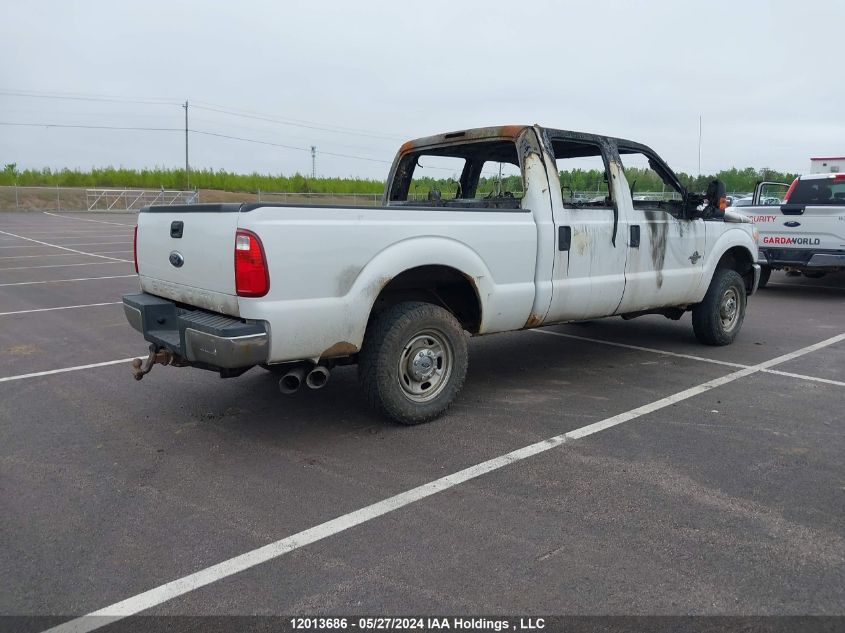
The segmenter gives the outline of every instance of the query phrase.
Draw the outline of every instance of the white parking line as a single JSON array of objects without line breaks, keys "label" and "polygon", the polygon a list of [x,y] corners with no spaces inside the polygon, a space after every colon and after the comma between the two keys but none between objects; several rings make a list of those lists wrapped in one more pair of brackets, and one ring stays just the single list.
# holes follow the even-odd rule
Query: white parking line
[{"label": "white parking line", "polygon": [[61,215],[49,212],[42,212],[46,215],[56,217],[63,219],[69,219],[87,222],[92,222],[112,225],[125,226],[134,226],[134,224],[127,224],[98,220],[78,218],[71,216]]},{"label": "white parking line", "polygon": [[[59,254],[51,253],[52,254],[28,255],[22,255],[0,256],[0,260],[7,259],[39,258],[56,257],[67,257],[74,256],[76,253],[63,253]],[[101,251],[96,253],[101,255],[108,254],[114,254],[131,253],[134,251],[128,250],[123,250],[121,251]]]},{"label": "white parking line", "polygon": [[120,263],[131,263],[124,260],[117,260],[115,261],[105,261],[65,264],[42,265],[34,266],[12,267],[0,267],[0,272],[10,270],[16,270],[39,269],[45,268],[68,267],[79,266],[102,265],[114,265]]},{"label": "white parking line", "polygon": [[13,259],[32,258],[55,257],[67,257],[74,256],[74,253],[63,253],[59,254],[51,253],[52,254],[30,255],[22,255],[0,256],[0,259]]},{"label": "white parking line", "polygon": [[6,382],[45,376],[94,368],[131,362],[136,358],[134,357],[122,359],[72,367],[18,375],[0,378],[0,382]]},{"label": "white parking line", "polygon": [[763,372],[792,378],[796,378],[804,380],[809,380],[837,386],[845,387],[845,382],[818,377],[770,369],[764,369]]},{"label": "white parking line", "polygon": [[[640,351],[714,364],[739,368],[747,368],[751,365],[728,362],[710,358],[678,353],[659,349],[632,345],[564,333],[538,329],[533,329],[528,332],[553,335],[566,338]],[[841,386],[845,386],[844,382],[807,375],[764,369],[760,372],[775,374],[806,380]]]},{"label": "white parking line", "polygon": [[[117,230],[113,229],[84,229],[57,227],[53,227],[49,230],[29,229],[25,227],[13,226],[13,230],[23,230],[32,235],[45,235],[68,236],[91,236],[112,234]],[[124,233],[132,233],[128,231]]]},{"label": "white parking line", "polygon": [[124,238],[131,241],[132,237],[132,232],[127,233],[116,234],[76,235],[68,235],[51,233],[46,235],[40,235],[37,237],[46,237],[46,239],[72,241],[96,239],[109,239]]},{"label": "white parking line", "polygon": [[65,306],[46,308],[23,310],[0,313],[0,316],[4,316],[24,314],[73,309],[122,304],[122,302],[105,302],[103,303],[85,304],[79,305]]},{"label": "white parking line", "polygon": [[[116,241],[101,243],[62,244],[63,247],[80,246],[100,246],[105,245],[128,244],[133,242],[130,238],[129,240]],[[0,249],[19,248],[39,248],[39,245],[28,244],[26,245],[0,245]],[[84,237],[79,239],[85,239]]]},{"label": "white parking line", "polygon": [[3,231],[0,231],[0,234],[4,234],[10,236],[29,241],[42,245],[60,249],[84,255],[129,263],[133,263],[133,260],[120,259],[92,253],[80,251],[64,246],[49,243],[26,237]]},{"label": "white parking line", "polygon": [[136,273],[127,275],[108,276],[98,277],[83,278],[61,279],[57,280],[35,281],[26,282],[4,283],[0,284],[0,287],[15,286],[33,285],[55,283],[71,282],[95,280],[137,277]]},{"label": "white parking line", "polygon": [[[66,244],[61,246],[66,246],[70,247],[71,246],[75,247],[82,246],[100,246],[107,245],[128,244],[132,244],[132,239],[128,239],[130,240],[117,241],[101,243],[93,243],[71,244]],[[130,250],[126,252],[131,252]]]},{"label": "white parking line", "polygon": [[164,584],[76,619],[71,620],[48,630],[52,633],[81,633],[94,630],[156,606],[177,597],[281,556],[287,553],[337,534],[448,489],[514,463],[556,448],[569,441],[580,439],[654,412],[752,374],[844,340],[844,333],[824,341],[759,364],[745,368],[598,422],[543,440],[403,492],[292,535]]},{"label": "white parking line", "polygon": [[574,335],[561,332],[553,331],[542,329],[533,329],[528,332],[558,336],[588,342],[598,343],[611,346],[640,351],[687,359],[740,368],[748,367],[748,365],[740,364],[692,355],[677,353],[658,349],[639,346]]}]

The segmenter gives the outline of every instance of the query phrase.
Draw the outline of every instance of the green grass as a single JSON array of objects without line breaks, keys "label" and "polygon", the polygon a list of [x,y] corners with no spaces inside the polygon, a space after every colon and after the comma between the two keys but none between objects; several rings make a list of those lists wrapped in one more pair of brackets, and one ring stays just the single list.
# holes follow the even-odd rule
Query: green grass
[{"label": "green grass", "polygon": [[[48,168],[37,170],[28,169],[21,171],[8,167],[0,172],[0,185],[77,187],[100,188],[184,189],[186,182],[184,170],[158,168],[138,170],[112,167],[96,168],[86,171],[75,169],[52,170]],[[273,192],[330,193],[359,193],[380,194],[383,190],[383,182],[378,180],[343,178],[311,178],[298,174],[290,176],[252,173],[248,174],[238,174],[222,170],[202,169],[190,172],[191,188],[219,190],[237,192],[255,192],[259,190]]]}]

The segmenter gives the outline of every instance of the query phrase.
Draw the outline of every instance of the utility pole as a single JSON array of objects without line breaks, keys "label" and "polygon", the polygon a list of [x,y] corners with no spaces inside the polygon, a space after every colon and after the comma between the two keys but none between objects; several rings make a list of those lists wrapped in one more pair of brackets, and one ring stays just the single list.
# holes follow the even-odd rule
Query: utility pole
[{"label": "utility pole", "polygon": [[312,179],[316,179],[316,146],[311,145],[312,167]]},{"label": "utility pole", "polygon": [[185,161],[186,183],[186,190],[190,190],[190,179],[189,156],[189,142],[188,113],[189,103],[187,99],[185,103],[182,107],[185,109]]},{"label": "utility pole", "polygon": [[701,167],[701,156],[702,134],[702,117],[700,114],[699,119],[699,132],[698,155],[698,175],[700,178],[702,174]]}]

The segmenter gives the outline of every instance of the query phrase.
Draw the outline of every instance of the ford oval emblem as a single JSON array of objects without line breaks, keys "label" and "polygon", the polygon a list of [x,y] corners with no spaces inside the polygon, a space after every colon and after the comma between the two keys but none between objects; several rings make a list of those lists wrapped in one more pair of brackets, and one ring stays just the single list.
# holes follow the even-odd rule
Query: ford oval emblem
[{"label": "ford oval emblem", "polygon": [[801,223],[796,221],[786,221],[788,222],[784,222],[784,225],[792,228],[797,227],[801,225]]},{"label": "ford oval emblem", "polygon": [[172,265],[177,268],[181,267],[184,263],[184,258],[180,252],[176,251],[172,251],[169,255],[169,260]]}]

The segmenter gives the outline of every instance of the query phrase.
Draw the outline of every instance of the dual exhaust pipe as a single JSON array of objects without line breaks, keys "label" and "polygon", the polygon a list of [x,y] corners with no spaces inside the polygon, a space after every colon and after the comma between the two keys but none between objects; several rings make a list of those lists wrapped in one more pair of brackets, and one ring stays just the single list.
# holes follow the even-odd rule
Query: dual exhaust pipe
[{"label": "dual exhaust pipe", "polygon": [[292,394],[299,390],[303,383],[311,389],[315,390],[320,389],[326,385],[330,377],[330,370],[328,367],[321,365],[310,367],[303,364],[292,369],[282,376],[279,382],[280,391],[284,394]]}]

